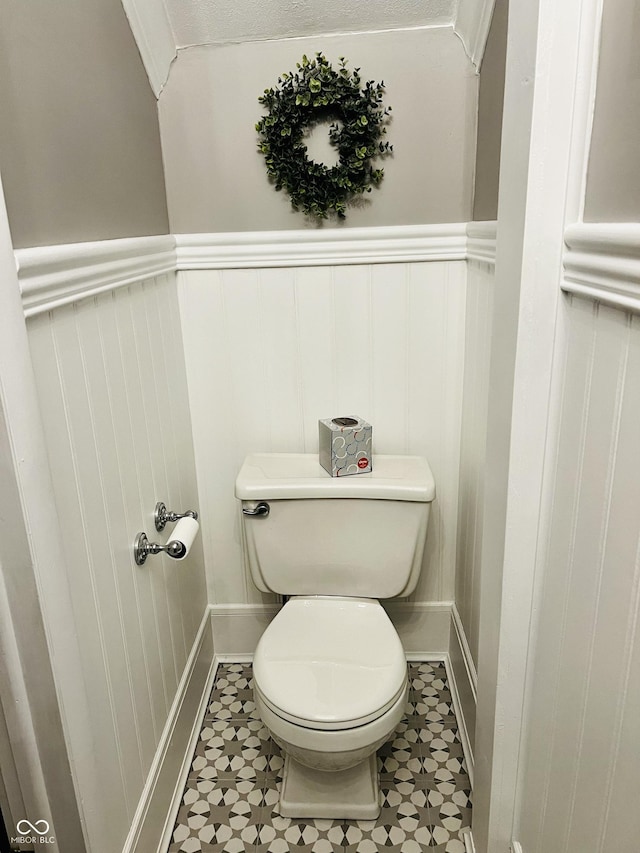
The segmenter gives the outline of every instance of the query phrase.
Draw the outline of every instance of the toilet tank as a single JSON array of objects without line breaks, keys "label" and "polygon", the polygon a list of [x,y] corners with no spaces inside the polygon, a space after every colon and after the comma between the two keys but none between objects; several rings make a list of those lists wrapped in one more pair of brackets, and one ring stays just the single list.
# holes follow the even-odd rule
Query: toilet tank
[{"label": "toilet tank", "polygon": [[236,481],[236,497],[240,499],[244,510],[254,510],[262,502],[269,504],[268,514],[250,516],[242,514],[249,566],[254,583],[261,590],[287,595],[339,595],[382,599],[409,595],[415,587],[420,573],[431,503],[435,496],[435,482],[427,460],[421,457],[381,455],[373,456],[373,472],[334,479],[321,467],[316,454],[252,454],[246,458]]}]

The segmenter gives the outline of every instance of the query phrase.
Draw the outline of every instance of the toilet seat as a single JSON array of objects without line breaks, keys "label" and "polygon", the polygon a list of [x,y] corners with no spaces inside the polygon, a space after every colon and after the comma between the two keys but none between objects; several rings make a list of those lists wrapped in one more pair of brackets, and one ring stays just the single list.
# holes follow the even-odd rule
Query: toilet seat
[{"label": "toilet seat", "polygon": [[253,666],[255,687],[265,705],[281,718],[304,728],[323,730],[344,730],[364,725],[378,718],[394,705],[406,689],[407,676],[405,656],[400,640],[388,616],[377,600],[335,596],[302,596],[291,598],[266,629],[256,649]]}]

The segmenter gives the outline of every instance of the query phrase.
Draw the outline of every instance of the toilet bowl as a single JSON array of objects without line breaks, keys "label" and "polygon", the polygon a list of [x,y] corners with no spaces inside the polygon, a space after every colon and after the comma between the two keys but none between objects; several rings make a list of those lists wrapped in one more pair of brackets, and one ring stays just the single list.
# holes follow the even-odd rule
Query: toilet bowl
[{"label": "toilet bowl", "polygon": [[236,481],[236,497],[241,500],[247,559],[253,581],[259,590],[287,596],[287,602],[264,631],[256,649],[253,665],[255,702],[261,718],[286,756],[280,796],[280,815],[294,818],[375,819],[380,811],[376,751],[390,736],[404,713],[408,689],[406,660],[399,636],[379,600],[410,595],[420,575],[431,502],[435,495],[435,483],[427,461],[420,457],[374,455],[371,473],[332,479],[312,454],[253,454],[246,458]]},{"label": "toilet bowl", "polygon": [[254,695],[260,717],[286,755],[279,813],[286,817],[350,819],[376,819],[379,809],[375,751],[388,739],[405,712],[408,686],[406,662],[400,639],[382,606],[376,600],[347,597],[303,596],[291,598],[266,629],[258,645],[254,659]]}]

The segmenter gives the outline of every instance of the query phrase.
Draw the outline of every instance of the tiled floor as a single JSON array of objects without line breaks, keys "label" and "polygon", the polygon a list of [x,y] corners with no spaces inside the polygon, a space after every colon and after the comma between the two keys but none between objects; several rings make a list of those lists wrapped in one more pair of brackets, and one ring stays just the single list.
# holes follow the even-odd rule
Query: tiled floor
[{"label": "tiled floor", "polygon": [[268,853],[376,853],[380,851],[465,853],[460,831],[471,825],[470,787],[443,663],[409,663],[410,693],[406,714],[391,739],[378,751],[382,812],[377,821],[292,820],[280,817],[277,807],[283,760],[280,751],[257,716],[252,694],[252,670],[249,664],[221,664],[218,670],[168,853]]}]

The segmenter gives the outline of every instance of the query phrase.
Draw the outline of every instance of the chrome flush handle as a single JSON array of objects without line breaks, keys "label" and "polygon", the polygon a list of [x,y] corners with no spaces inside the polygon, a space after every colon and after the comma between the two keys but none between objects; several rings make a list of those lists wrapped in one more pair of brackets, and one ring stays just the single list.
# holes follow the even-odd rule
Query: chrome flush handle
[{"label": "chrome flush handle", "polygon": [[242,509],[243,514],[249,516],[258,516],[267,517],[270,512],[270,506],[267,502],[261,501],[255,507],[251,509],[244,507]]}]

